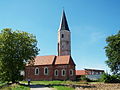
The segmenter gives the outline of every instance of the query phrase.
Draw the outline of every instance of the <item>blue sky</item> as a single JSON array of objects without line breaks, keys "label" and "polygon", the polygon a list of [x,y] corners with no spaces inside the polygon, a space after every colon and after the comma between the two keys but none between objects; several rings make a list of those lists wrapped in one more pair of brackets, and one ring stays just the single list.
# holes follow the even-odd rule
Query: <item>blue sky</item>
[{"label": "blue sky", "polygon": [[90,68],[95,68],[100,69],[109,70],[104,61],[108,59],[106,58],[104,48],[106,45],[105,39],[110,35],[112,35],[116,33],[120,30],[120,0],[0,0],[0,29],[7,28],[11,28],[14,30],[20,30],[35,34],[33,35],[36,35],[38,42],[38,46],[41,50],[39,54],[40,55],[57,55],[57,33],[59,26],[63,7],[64,7],[66,14],[68,22],[69,27],[72,35],[72,56],[77,66],[76,67],[77,69]]}]

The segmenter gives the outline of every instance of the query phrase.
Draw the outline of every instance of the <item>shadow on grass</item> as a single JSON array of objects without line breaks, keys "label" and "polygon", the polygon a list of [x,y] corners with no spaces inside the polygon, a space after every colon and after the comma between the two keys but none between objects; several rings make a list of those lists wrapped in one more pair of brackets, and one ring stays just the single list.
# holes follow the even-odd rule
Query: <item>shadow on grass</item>
[{"label": "shadow on grass", "polygon": [[39,88],[50,87],[47,85],[41,84],[37,84],[33,85],[23,84],[19,83],[19,85],[24,86],[26,86],[32,88]]}]

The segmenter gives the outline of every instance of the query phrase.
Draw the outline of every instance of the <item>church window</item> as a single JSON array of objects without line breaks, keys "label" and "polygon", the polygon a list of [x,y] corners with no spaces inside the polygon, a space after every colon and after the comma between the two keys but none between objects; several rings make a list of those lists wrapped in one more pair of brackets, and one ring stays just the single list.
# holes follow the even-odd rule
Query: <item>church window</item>
[{"label": "church window", "polygon": [[73,75],[73,71],[74,70],[70,69],[70,72],[69,72],[72,77]]},{"label": "church window", "polygon": [[65,76],[66,74],[66,70],[64,68],[62,71],[62,76]]},{"label": "church window", "polygon": [[39,75],[39,68],[37,66],[35,69],[35,75]]},{"label": "church window", "polygon": [[55,76],[58,76],[58,70],[55,70],[54,73]]},{"label": "church window", "polygon": [[64,34],[62,34],[62,38],[64,38]]},{"label": "church window", "polygon": [[44,75],[48,75],[48,67],[45,67],[44,70]]}]

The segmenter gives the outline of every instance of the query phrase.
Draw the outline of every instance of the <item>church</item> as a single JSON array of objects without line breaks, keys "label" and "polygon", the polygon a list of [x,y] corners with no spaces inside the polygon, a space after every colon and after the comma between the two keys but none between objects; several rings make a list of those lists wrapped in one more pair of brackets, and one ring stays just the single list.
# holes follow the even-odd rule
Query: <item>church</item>
[{"label": "church", "polygon": [[58,49],[57,47],[58,51],[58,55],[56,57],[56,55],[40,56],[36,56],[34,60],[33,65],[27,64],[25,68],[25,79],[28,80],[26,79],[37,80],[74,80],[76,79],[75,70],[75,66],[76,66],[73,59],[72,60],[71,51],[71,33],[69,28],[68,25],[66,17],[64,10],[63,11],[62,16],[59,29],[58,30]]}]

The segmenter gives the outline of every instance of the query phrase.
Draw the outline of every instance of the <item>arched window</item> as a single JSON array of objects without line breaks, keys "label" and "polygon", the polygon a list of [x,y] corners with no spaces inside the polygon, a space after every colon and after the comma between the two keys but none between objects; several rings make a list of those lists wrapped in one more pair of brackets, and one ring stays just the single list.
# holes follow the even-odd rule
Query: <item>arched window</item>
[{"label": "arched window", "polygon": [[44,75],[48,75],[48,67],[45,67],[44,70]]},{"label": "arched window", "polygon": [[64,38],[64,34],[63,33],[61,37]]},{"label": "arched window", "polygon": [[62,69],[62,76],[65,76],[66,74],[66,70],[64,69]]},{"label": "arched window", "polygon": [[73,69],[70,69],[69,74],[70,72],[70,76],[73,76]]},{"label": "arched window", "polygon": [[57,76],[58,76],[58,70],[57,69],[54,71],[54,75]]},{"label": "arched window", "polygon": [[35,75],[39,75],[39,68],[37,66],[35,69]]}]

